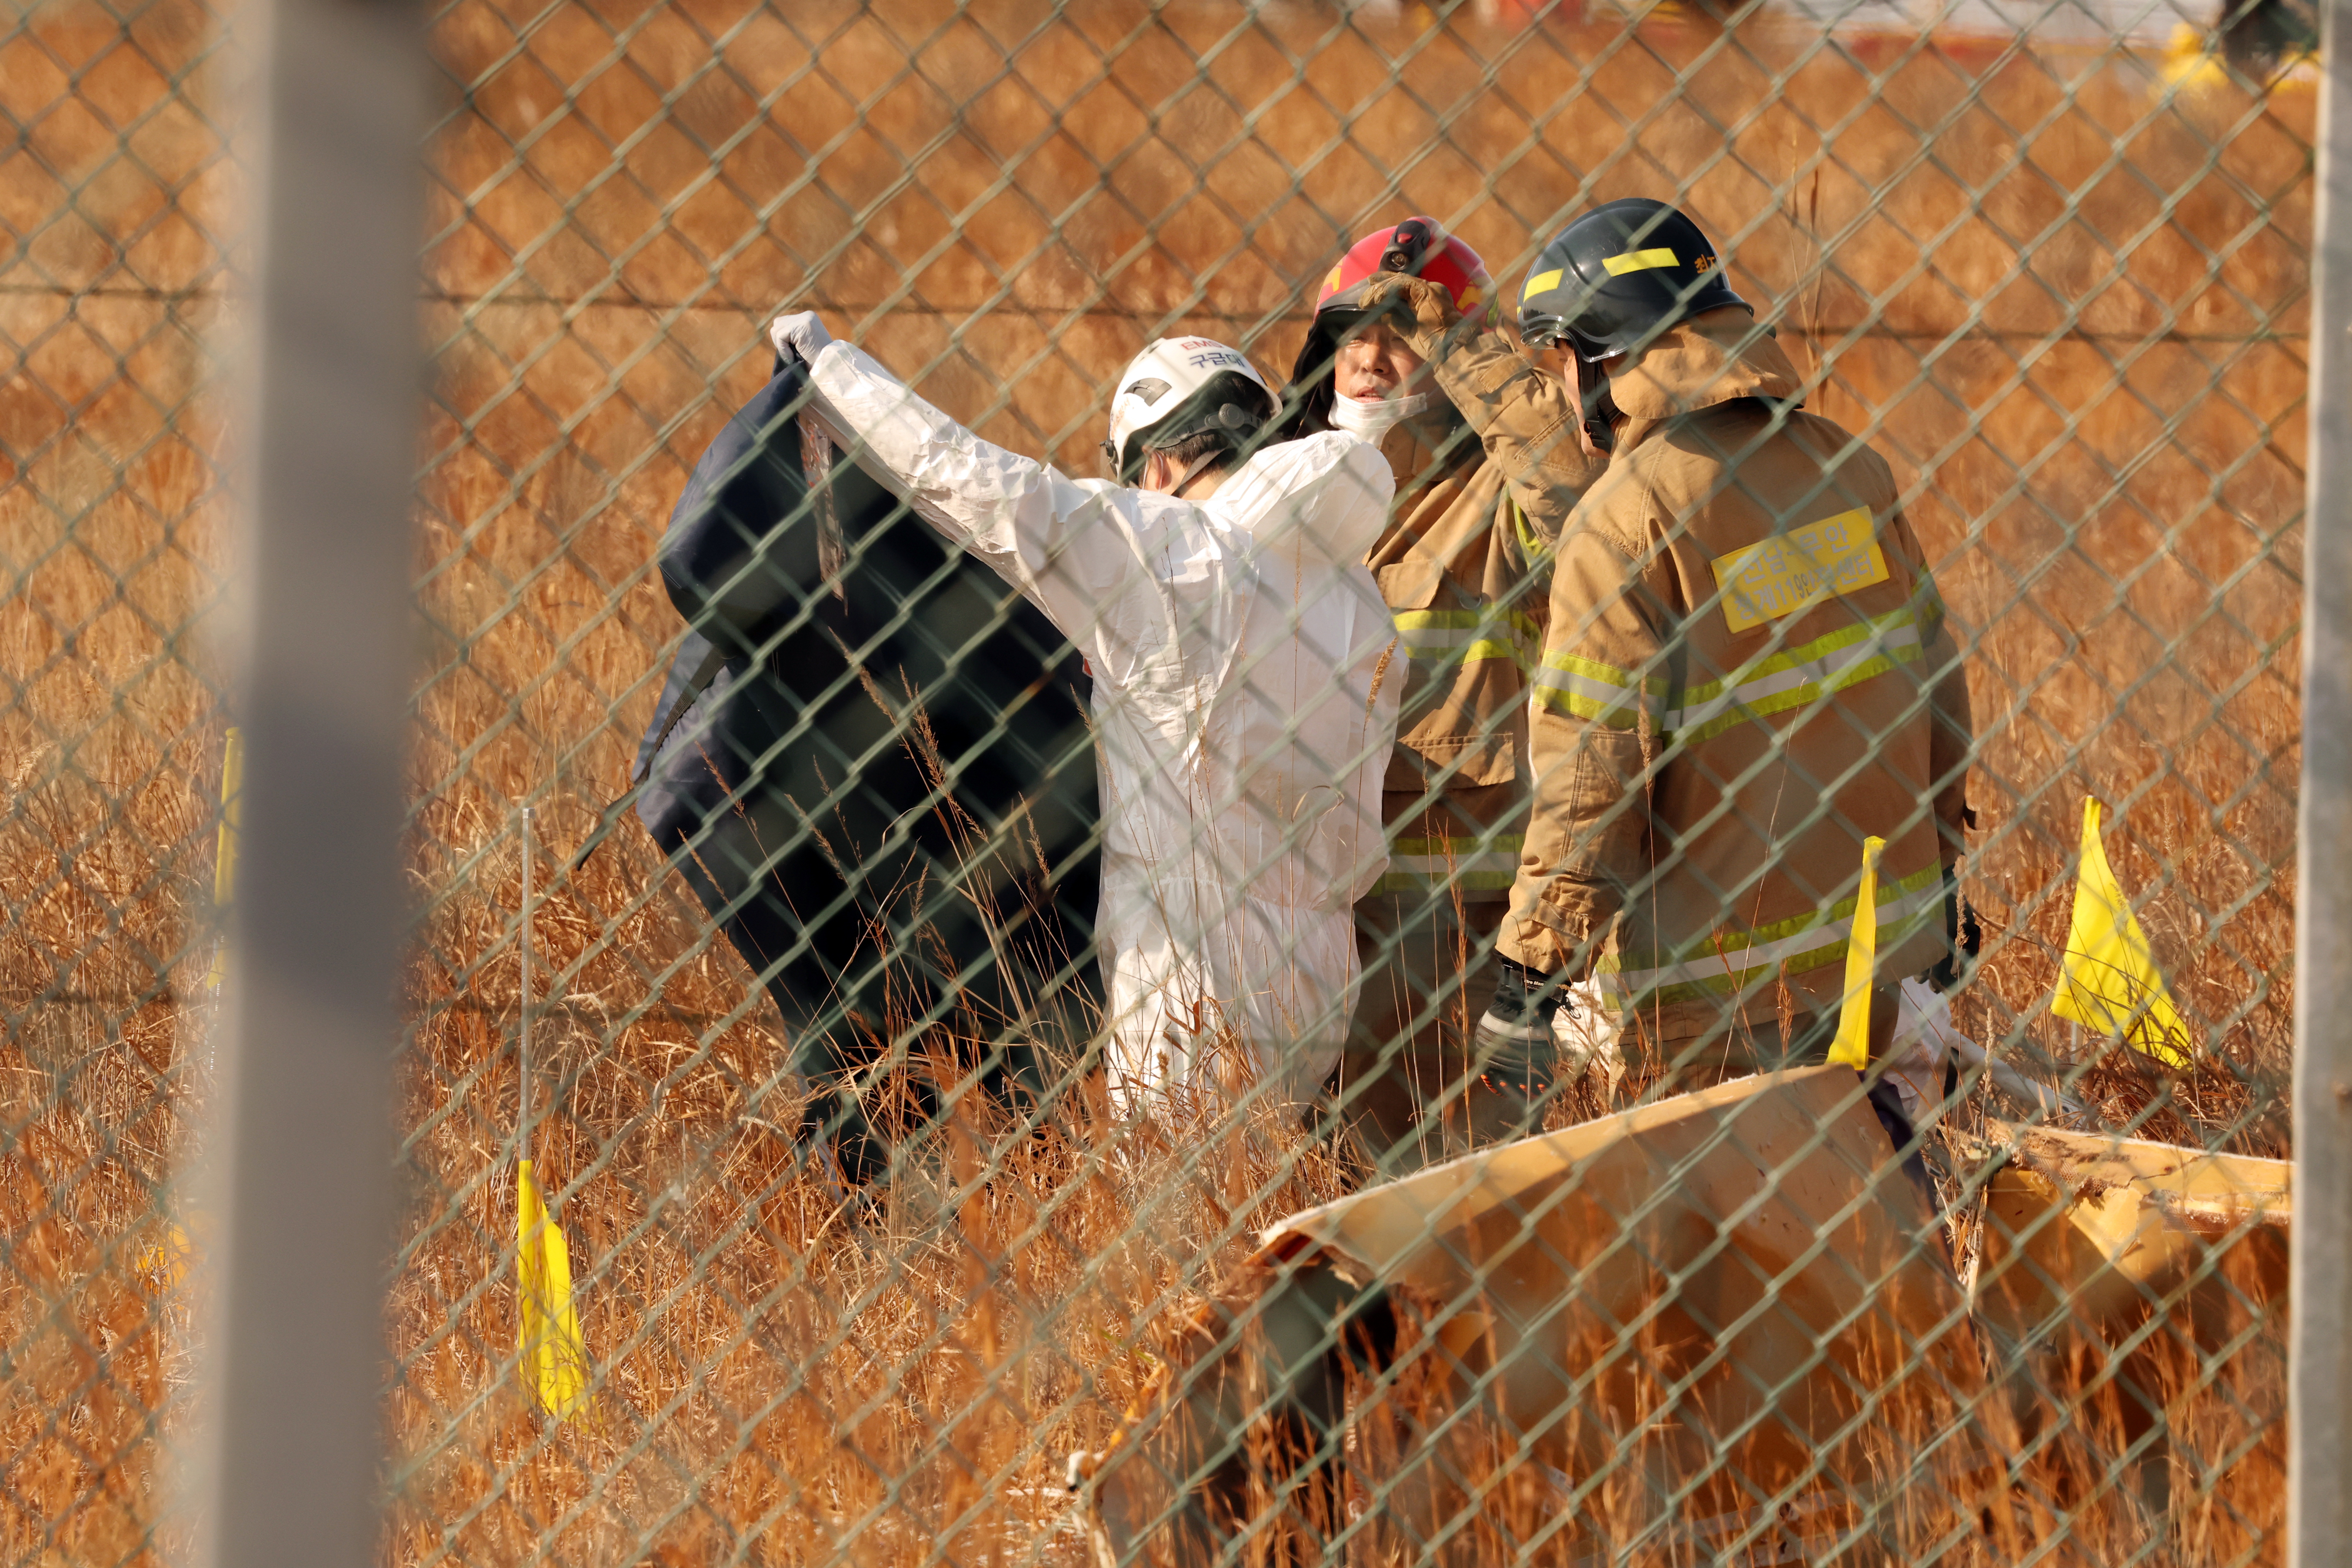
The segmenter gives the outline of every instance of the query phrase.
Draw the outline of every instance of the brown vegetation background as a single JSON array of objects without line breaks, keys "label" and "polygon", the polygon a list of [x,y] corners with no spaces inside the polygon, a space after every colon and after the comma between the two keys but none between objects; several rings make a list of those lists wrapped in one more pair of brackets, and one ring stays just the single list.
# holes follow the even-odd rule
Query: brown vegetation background
[{"label": "brown vegetation background", "polygon": [[[992,1129],[975,1122],[863,1241],[789,1168],[772,1022],[636,839],[549,897],[538,937],[558,967],[542,1159],[571,1236],[602,1388],[590,1418],[543,1429],[514,1393],[510,1232],[517,802],[544,803],[552,864],[620,789],[677,625],[647,567],[693,456],[766,370],[760,327],[781,305],[814,306],[988,436],[1089,472],[1106,376],[1151,336],[1183,327],[1231,339],[1286,370],[1315,286],[1347,237],[1413,211],[1455,225],[1505,282],[1581,203],[1641,193],[1684,200],[1818,385],[1810,401],[1889,456],[1968,639],[1983,751],[1969,885],[1989,944],[1962,1020],[2046,1077],[2069,1041],[2046,1013],[2083,793],[2109,801],[2108,849],[2206,1050],[2175,1087],[2110,1058],[2083,1080],[2108,1118],[2185,1140],[2278,1154],[2286,1059],[2311,93],[2224,79],[2168,85],[2158,40],[2110,49],[2007,38],[1821,34],[1765,8],[1727,27],[1709,8],[1554,13],[1524,24],[1218,4],[569,4],[455,3],[430,19],[437,76],[420,289],[433,383],[421,440],[414,856],[419,923],[400,1117],[411,1184],[387,1314],[395,1456],[390,1556],[404,1563],[514,1561],[542,1537],[567,1560],[688,1563],[1076,1552],[1050,1485],[1067,1449],[1098,1443],[1151,1365],[1151,1322],[1232,1260],[1250,1226],[1340,1187],[1342,1174],[1263,1133],[1139,1152],[1081,1118],[973,1187]],[[0,31],[0,1554],[12,1563],[144,1560],[173,1538],[161,1472],[189,1350],[165,1184],[205,1078],[213,838],[224,719],[201,627],[224,561],[224,449],[208,335],[226,326],[233,64],[194,0],[38,7]],[[2247,1351],[2180,1418],[2225,1478],[2176,1503],[2182,1562],[2278,1555],[2274,1337]],[[2069,1550],[2089,1562],[2126,1552],[2142,1528],[2085,1458]]]}]

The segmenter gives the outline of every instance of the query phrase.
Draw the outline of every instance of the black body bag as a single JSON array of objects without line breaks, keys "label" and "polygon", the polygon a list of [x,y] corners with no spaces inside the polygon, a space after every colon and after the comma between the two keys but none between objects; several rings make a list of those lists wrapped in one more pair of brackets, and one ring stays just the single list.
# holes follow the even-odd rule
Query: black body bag
[{"label": "black body bag", "polygon": [[947,1050],[996,1092],[1046,1087],[1040,1045],[1085,1043],[1102,995],[1092,940],[1099,888],[1099,810],[1082,661],[1045,617],[986,566],[950,544],[856,465],[803,437],[803,366],[782,358],[770,382],[730,421],[699,460],[661,543],[659,568],[670,600],[689,625],[637,758],[639,816],[782,1010],[800,1071],[823,1091],[816,1120],[831,1123],[845,1176],[863,1180],[879,1155],[859,1108],[836,1092],[878,1062]]}]

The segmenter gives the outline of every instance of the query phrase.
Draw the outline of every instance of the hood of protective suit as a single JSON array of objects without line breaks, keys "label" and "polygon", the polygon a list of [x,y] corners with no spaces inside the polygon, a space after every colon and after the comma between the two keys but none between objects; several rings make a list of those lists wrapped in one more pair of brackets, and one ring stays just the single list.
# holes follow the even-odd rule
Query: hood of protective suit
[{"label": "hood of protective suit", "polygon": [[1098,946],[1110,995],[1114,1090],[1129,1104],[1205,1084],[1219,1048],[1240,1047],[1269,1093],[1303,1102],[1338,1056],[1358,984],[1351,907],[1386,869],[1379,797],[1402,681],[1391,675],[1394,631],[1363,556],[1380,535],[1394,487],[1385,460],[1369,444],[1332,433],[1263,449],[1199,504],[1066,475],[985,442],[910,392],[860,350],[835,343],[813,365],[811,413],[858,464],[1030,598],[1089,661],[1106,831]]}]

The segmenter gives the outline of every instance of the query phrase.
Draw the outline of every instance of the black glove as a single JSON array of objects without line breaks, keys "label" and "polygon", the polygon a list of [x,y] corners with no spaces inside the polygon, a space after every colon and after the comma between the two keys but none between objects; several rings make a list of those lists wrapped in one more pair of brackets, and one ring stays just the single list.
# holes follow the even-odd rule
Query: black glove
[{"label": "black glove", "polygon": [[1475,1027],[1473,1045],[1480,1082],[1487,1092],[1486,1114],[1480,1119],[1496,1124],[1483,1130],[1487,1136],[1519,1137],[1540,1131],[1545,1110],[1553,1096],[1559,1052],[1553,1025],[1563,1011],[1573,1017],[1577,1009],[1569,998],[1564,976],[1536,971],[1497,954],[1496,995]]},{"label": "black glove", "polygon": [[1475,1043],[1482,1056],[1503,1051],[1524,1052],[1531,1045],[1541,1044],[1548,1051],[1553,1040],[1553,1020],[1563,1009],[1575,1014],[1560,979],[1541,974],[1498,954],[1496,959],[1497,981],[1493,999],[1475,1027]]}]

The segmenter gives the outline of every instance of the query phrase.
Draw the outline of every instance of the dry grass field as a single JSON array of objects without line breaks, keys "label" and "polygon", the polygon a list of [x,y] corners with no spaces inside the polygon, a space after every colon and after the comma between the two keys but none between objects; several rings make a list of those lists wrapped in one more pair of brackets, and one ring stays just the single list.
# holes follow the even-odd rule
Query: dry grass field
[{"label": "dry grass field", "polygon": [[[677,625],[647,564],[687,466],[765,369],[757,327],[782,302],[811,302],[986,434],[1088,471],[1103,377],[1163,329],[1212,330],[1286,368],[1314,287],[1344,235],[1413,210],[1454,222],[1506,278],[1580,199],[1679,193],[1818,384],[1810,401],[1887,454],[1966,635],[1983,751],[1969,888],[1988,944],[1962,1021],[2046,1077],[2069,1043],[2047,1011],[2083,793],[2109,801],[2108,849],[2207,1051],[2176,1086],[2110,1058],[2083,1079],[2110,1124],[2253,1154],[2284,1149],[2310,92],[2221,82],[2168,92],[2158,50],[1857,34],[1833,46],[1765,9],[1727,27],[1706,5],[1634,20],[1597,5],[1515,26],[1213,3],[891,1],[872,10],[738,0],[455,0],[431,22],[439,78],[422,288],[434,382],[421,437],[413,868],[418,920],[398,1108],[408,1186],[385,1321],[394,1459],[388,1559],[404,1565],[509,1563],[541,1543],[570,1563],[1080,1561],[1054,1479],[1067,1450],[1098,1445],[1149,1375],[1168,1311],[1211,1284],[1271,1217],[1342,1190],[1348,1173],[1263,1126],[1136,1146],[1080,1104],[1052,1136],[1013,1145],[977,1106],[860,1235],[791,1166],[774,1019],[642,838],[625,835],[547,898],[536,931],[561,984],[548,1008],[541,1161],[569,1233],[600,1390],[586,1418],[542,1427],[511,1380],[515,963],[516,804],[543,805],[551,864],[620,789]],[[172,1541],[164,1465],[189,1349],[164,1243],[169,1176],[205,1086],[213,837],[224,720],[201,628],[223,561],[223,433],[204,336],[224,324],[222,243],[235,202],[212,18],[195,0],[69,0],[0,26],[0,1560],[30,1564],[147,1562]],[[2281,1342],[2272,1321],[2220,1368],[2184,1366],[2172,1529],[2148,1563],[2273,1561],[2282,1553]],[[2095,1396],[2019,1506],[2058,1562],[2121,1562],[2149,1538],[2108,1467],[2112,1396]],[[1955,1527],[1932,1503],[1904,1528],[1921,1554]]]}]

